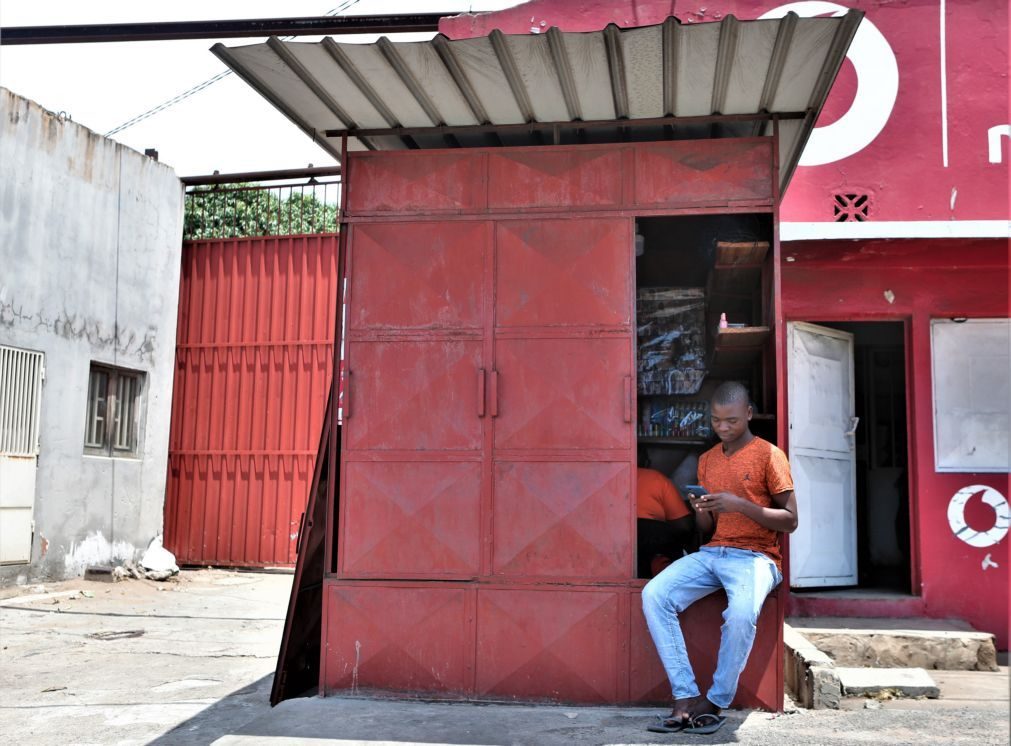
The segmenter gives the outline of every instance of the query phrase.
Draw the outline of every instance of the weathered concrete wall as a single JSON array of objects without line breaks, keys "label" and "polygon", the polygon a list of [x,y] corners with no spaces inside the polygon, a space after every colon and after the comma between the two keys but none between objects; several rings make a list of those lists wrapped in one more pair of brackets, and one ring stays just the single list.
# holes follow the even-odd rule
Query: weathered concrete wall
[{"label": "weathered concrete wall", "polygon": [[[183,189],[172,169],[73,123],[61,121],[33,103],[0,88],[0,343],[45,352],[46,375],[41,409],[41,445],[36,486],[32,564],[0,568],[0,581],[75,576],[90,564],[135,558],[162,529],[181,251]],[[90,362],[94,361],[146,372],[136,458],[87,457],[83,451]]]}]

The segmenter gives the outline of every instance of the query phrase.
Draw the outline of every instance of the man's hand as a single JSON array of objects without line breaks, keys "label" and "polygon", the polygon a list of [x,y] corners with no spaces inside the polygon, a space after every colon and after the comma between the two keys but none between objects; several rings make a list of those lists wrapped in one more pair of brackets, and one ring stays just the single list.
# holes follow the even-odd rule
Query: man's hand
[{"label": "man's hand", "polygon": [[736,512],[742,513],[747,511],[754,504],[747,500],[730,492],[721,492],[697,497],[693,496],[693,506],[697,512],[707,512],[713,514]]}]

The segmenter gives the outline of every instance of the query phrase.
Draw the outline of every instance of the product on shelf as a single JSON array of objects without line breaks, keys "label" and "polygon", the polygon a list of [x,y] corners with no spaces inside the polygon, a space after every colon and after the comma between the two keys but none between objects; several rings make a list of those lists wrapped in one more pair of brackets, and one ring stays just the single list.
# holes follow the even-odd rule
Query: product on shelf
[{"label": "product on shelf", "polygon": [[651,287],[639,289],[637,295],[638,393],[648,395],[692,395],[697,393],[706,375],[705,350],[705,291],[700,288]]}]

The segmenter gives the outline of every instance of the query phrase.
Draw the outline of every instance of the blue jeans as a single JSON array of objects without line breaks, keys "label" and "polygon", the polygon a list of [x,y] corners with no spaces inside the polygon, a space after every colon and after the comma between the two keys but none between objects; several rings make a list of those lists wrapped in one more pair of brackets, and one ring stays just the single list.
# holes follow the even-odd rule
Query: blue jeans
[{"label": "blue jeans", "polygon": [[757,620],[764,601],[783,577],[772,560],[762,553],[728,547],[702,547],[699,552],[682,557],[650,581],[642,591],[643,611],[653,640],[672,687],[674,699],[696,697],[700,694],[688,656],[678,617],[693,602],[721,588],[725,589],[729,604],[724,612],[717,666],[707,698],[715,705],[726,709],[733,700],[739,677],[745,666],[755,638]]}]

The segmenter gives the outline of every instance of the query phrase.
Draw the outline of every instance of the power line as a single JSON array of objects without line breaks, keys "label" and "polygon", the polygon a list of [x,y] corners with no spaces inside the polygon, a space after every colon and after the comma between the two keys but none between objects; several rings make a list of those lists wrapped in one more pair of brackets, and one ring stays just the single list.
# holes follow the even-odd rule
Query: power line
[{"label": "power line", "polygon": [[[161,112],[207,88],[218,81],[232,74],[231,69],[227,69],[204,81],[123,123],[103,135],[106,137],[110,137]],[[323,14],[329,16],[337,15],[351,8],[361,0],[347,0],[341,5]],[[288,41],[297,37],[290,36],[281,38],[284,41]]]}]

